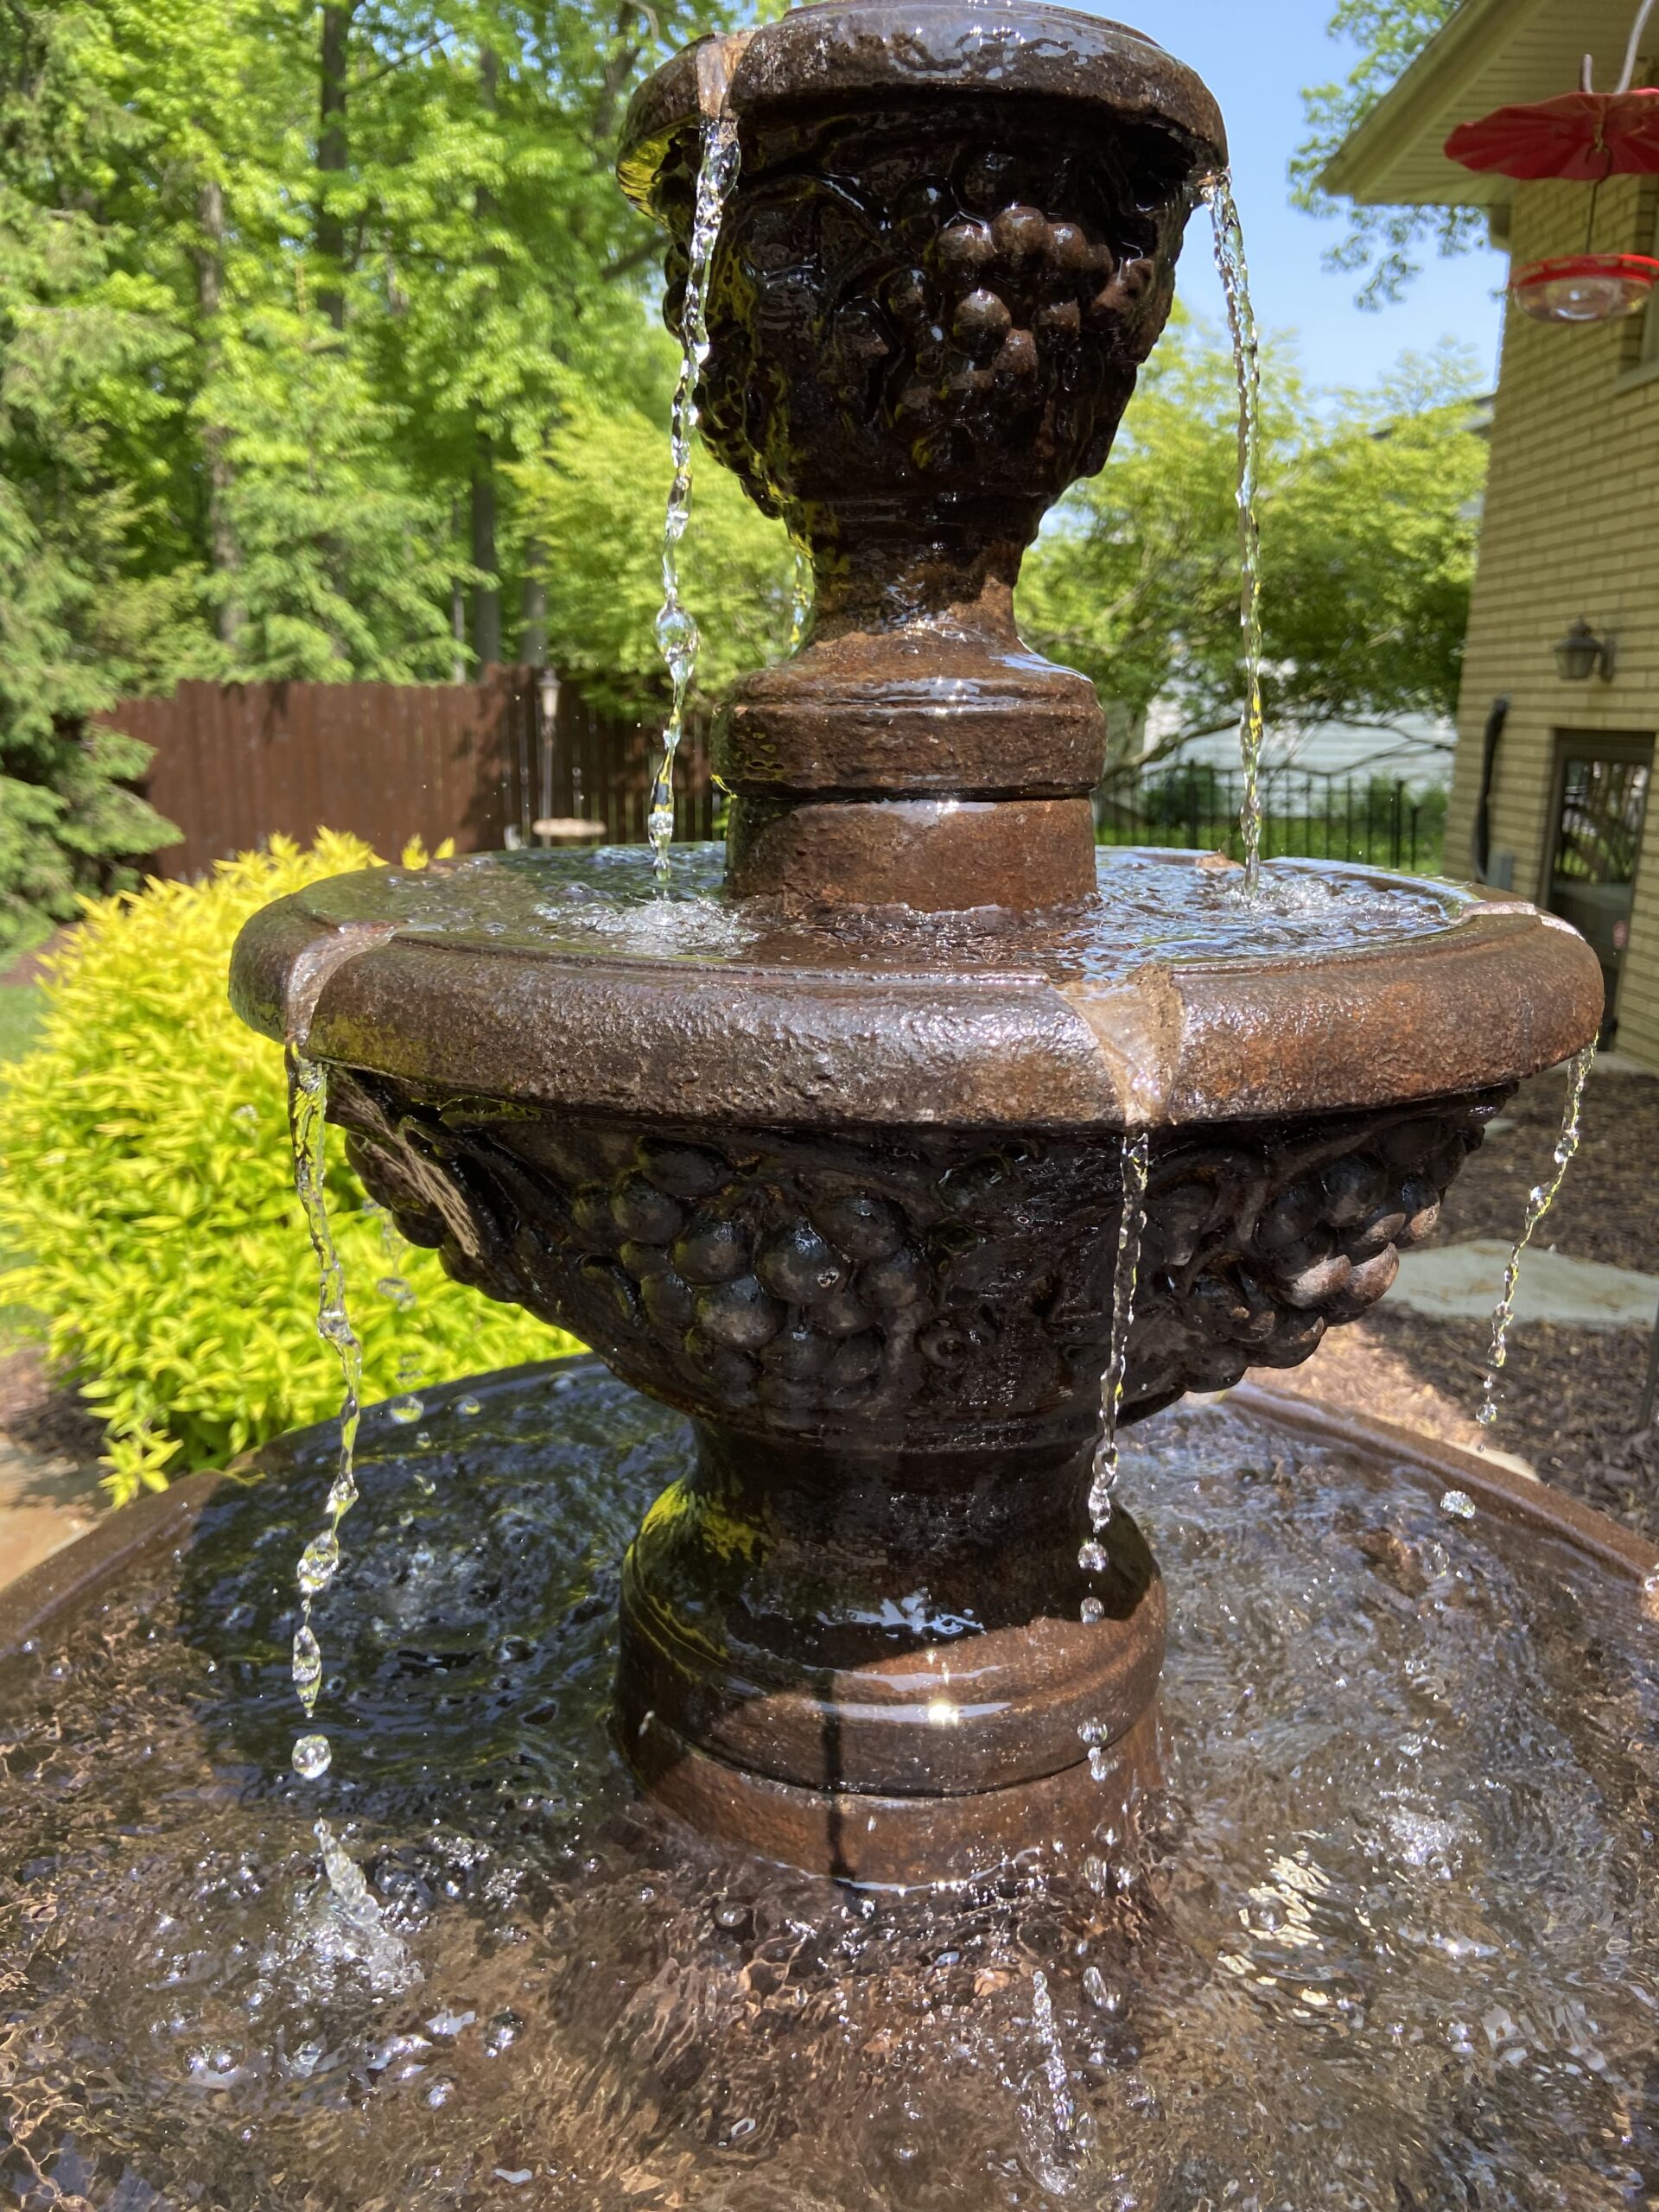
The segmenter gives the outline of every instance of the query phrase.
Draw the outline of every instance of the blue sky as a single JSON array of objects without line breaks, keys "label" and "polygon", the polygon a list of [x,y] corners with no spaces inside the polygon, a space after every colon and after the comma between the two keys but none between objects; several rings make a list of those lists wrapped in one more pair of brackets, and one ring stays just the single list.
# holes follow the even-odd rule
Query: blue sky
[{"label": "blue sky", "polygon": [[[1217,97],[1227,121],[1237,198],[1245,230],[1257,320],[1265,331],[1297,333],[1299,355],[1311,381],[1319,386],[1371,384],[1407,349],[1427,350],[1448,336],[1474,347],[1484,378],[1495,383],[1503,259],[1488,250],[1451,260],[1430,259],[1401,304],[1373,313],[1354,306],[1355,279],[1324,270],[1321,257],[1341,234],[1339,223],[1319,220],[1290,206],[1286,172],[1290,155],[1304,134],[1300,87],[1344,73],[1344,50],[1325,35],[1334,0],[1117,0],[1089,11],[1128,22],[1198,70]],[[1219,326],[1224,310],[1201,217],[1194,219],[1180,266],[1180,295],[1197,314]]]}]

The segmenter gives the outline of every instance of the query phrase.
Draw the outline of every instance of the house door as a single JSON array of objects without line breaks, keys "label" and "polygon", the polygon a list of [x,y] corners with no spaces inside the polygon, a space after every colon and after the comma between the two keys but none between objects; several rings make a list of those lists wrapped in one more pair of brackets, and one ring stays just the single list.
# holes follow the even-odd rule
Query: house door
[{"label": "house door", "polygon": [[1616,1028],[1618,981],[1626,949],[1653,763],[1652,736],[1558,735],[1556,793],[1545,904],[1580,930],[1601,963],[1606,995],[1604,1043]]}]

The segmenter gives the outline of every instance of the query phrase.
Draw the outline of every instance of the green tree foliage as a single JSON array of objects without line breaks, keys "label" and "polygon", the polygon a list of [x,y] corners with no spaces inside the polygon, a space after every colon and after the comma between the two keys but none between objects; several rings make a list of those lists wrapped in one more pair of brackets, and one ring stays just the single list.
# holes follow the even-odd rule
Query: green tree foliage
[{"label": "green tree foliage", "polygon": [[1450,255],[1478,243],[1484,234],[1484,220],[1476,210],[1414,206],[1362,207],[1334,200],[1319,188],[1320,175],[1341,145],[1453,14],[1460,0],[1339,0],[1328,25],[1330,36],[1353,42],[1358,54],[1345,78],[1307,88],[1302,96],[1309,134],[1293,158],[1290,170],[1294,202],[1315,213],[1344,219],[1345,236],[1326,257],[1330,266],[1362,276],[1360,303],[1376,308],[1398,299],[1421,264],[1416,257],[1427,245]]},{"label": "green tree foliage", "polygon": [[145,416],[167,346],[149,329],[139,296],[112,296],[104,315],[86,316],[80,303],[108,275],[104,240],[93,207],[96,172],[127,139],[127,118],[86,80],[87,22],[76,9],[45,20],[14,10],[0,25],[0,946],[39,922],[72,917],[79,894],[123,880],[127,861],[167,842],[171,827],[124,786],[146,764],[145,748],[87,720],[164,667],[185,612],[172,579],[150,572],[140,549],[151,513],[150,486],[127,464],[130,428]]},{"label": "green tree foliage", "polygon": [[143,767],[138,750],[116,736],[86,737],[86,717],[125,693],[163,690],[180,677],[433,678],[524,648],[539,580],[582,550],[544,543],[525,522],[512,469],[555,447],[570,397],[599,392],[666,429],[667,394],[650,308],[657,236],[614,188],[615,138],[632,86],[671,48],[734,13],[728,0],[4,0],[0,8],[0,913],[50,912],[163,841],[166,828],[121,785]]},{"label": "green tree foliage", "polygon": [[[1264,382],[1261,526],[1268,728],[1285,738],[1333,718],[1390,728],[1408,715],[1449,714],[1455,702],[1487,448],[1471,431],[1472,368],[1454,351],[1404,365],[1373,392],[1339,395],[1330,410],[1314,408],[1288,360],[1269,359]],[[1236,388],[1230,354],[1189,322],[1178,320],[1143,378],[1111,461],[1100,477],[1075,487],[1027,559],[1019,601],[1023,631],[1037,645],[1090,674],[1104,701],[1121,756],[1134,746],[1154,700],[1168,716],[1160,752],[1237,722],[1242,699],[1236,480]]]},{"label": "green tree foliage", "polygon": [[[269,851],[226,863],[203,885],[161,882],[94,904],[54,969],[38,1042],[0,1085],[0,1236],[26,1262],[7,1277],[7,1295],[33,1308],[48,1347],[106,1425],[110,1491],[118,1502],[338,1410],[341,1379],[334,1355],[315,1334],[319,1277],[291,1181],[282,1051],[230,1017],[223,994],[231,948],[242,923],[264,903],[321,877],[372,864],[375,856],[355,840],[322,833],[308,852],[277,838]],[[406,1358],[431,1382],[575,1349],[573,1339],[448,1281],[434,1255],[404,1246],[385,1216],[369,1207],[335,1138],[330,1141],[327,1199],[365,1358],[366,1398],[392,1395]]]},{"label": "green tree foliage", "polygon": [[[564,641],[560,664],[582,681],[590,696],[626,710],[646,709],[663,695],[664,671],[653,641],[653,622],[662,599],[663,512],[673,471],[656,413],[578,387],[571,391],[540,454],[513,469],[524,524],[547,546],[581,551],[550,563],[547,580],[549,629]],[[791,556],[782,525],[762,516],[729,473],[702,449],[694,462],[692,522],[682,543],[683,595],[700,627],[699,686],[709,692],[786,649],[791,623]]]}]

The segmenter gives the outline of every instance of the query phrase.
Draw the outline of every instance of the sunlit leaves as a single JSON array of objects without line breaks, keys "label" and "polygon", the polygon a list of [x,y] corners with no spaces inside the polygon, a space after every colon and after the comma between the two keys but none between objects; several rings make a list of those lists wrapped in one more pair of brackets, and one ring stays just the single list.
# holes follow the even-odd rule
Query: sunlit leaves
[{"label": "sunlit leaves", "polygon": [[[1391,726],[1405,716],[1450,715],[1455,702],[1487,448],[1473,432],[1472,369],[1456,352],[1408,361],[1373,391],[1313,398],[1281,350],[1270,350],[1264,377],[1264,438],[1261,521],[1268,722],[1280,738],[1332,719]],[[1189,323],[1179,320],[1146,373],[1107,468],[1071,494],[1027,559],[1019,603],[1022,628],[1043,650],[1092,676],[1107,705],[1120,752],[1140,747],[1143,721],[1156,701],[1166,746],[1236,723],[1242,696],[1236,520],[1236,393],[1230,355]]]},{"label": "sunlit leaves", "polygon": [[[111,1492],[119,1499],[194,1468],[213,1465],[284,1428],[333,1415],[339,1403],[339,1363],[315,1335],[318,1272],[292,1186],[281,1051],[238,1021],[225,998],[230,949],[241,924],[263,904],[321,877],[370,864],[374,857],[355,841],[323,833],[309,852],[277,839],[269,852],[225,863],[202,885],[161,883],[93,906],[55,972],[40,1041],[0,1088],[0,1238],[25,1264],[5,1277],[7,1296],[39,1314],[49,1355],[65,1364],[107,1428]],[[333,1143],[328,1196],[373,1397],[393,1392],[400,1359],[412,1354],[429,1381],[553,1354],[570,1343],[527,1316],[449,1282],[432,1254],[404,1248],[365,1197]],[[415,1303],[402,1306],[374,1288],[393,1274],[410,1284]]]},{"label": "sunlit leaves", "polygon": [[1332,200],[1320,189],[1319,178],[1337,150],[1454,13],[1460,0],[1339,0],[1329,23],[1330,36],[1356,44],[1359,55],[1344,79],[1306,88],[1302,98],[1310,133],[1293,158],[1289,170],[1294,201],[1313,213],[1344,219],[1345,236],[1326,257],[1329,266],[1363,276],[1359,303],[1376,308],[1398,299],[1419,268],[1418,257],[1426,245],[1448,255],[1478,242],[1485,233],[1479,210],[1416,205],[1370,207]]}]

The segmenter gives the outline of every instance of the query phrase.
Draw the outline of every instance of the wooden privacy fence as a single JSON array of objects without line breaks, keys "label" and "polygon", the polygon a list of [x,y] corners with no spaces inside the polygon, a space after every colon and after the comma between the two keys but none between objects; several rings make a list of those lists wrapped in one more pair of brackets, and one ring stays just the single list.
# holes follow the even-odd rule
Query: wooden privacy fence
[{"label": "wooden privacy fence", "polygon": [[[552,728],[543,728],[536,669],[501,665],[466,685],[181,683],[171,697],[124,701],[102,719],[154,748],[143,793],[184,837],[155,856],[158,873],[186,879],[280,832],[306,843],[320,827],[354,833],[391,858],[416,835],[431,848],[451,837],[461,852],[500,848],[513,828],[527,844],[536,819],[576,815],[605,823],[607,842],[643,842],[661,727],[605,714],[591,706],[571,683],[561,685]],[[703,725],[689,725],[676,772],[681,836],[710,836],[715,801]]]}]

